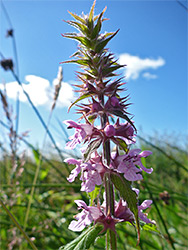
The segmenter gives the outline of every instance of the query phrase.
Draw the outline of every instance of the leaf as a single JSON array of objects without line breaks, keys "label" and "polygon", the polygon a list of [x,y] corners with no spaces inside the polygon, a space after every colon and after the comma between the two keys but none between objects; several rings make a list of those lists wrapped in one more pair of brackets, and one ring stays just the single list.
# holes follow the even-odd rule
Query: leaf
[{"label": "leaf", "polygon": [[142,226],[142,230],[143,229],[146,231],[154,232],[161,235],[160,231],[158,230],[156,225],[154,224],[146,224]]},{"label": "leaf", "polygon": [[[116,138],[116,139],[112,141],[116,144],[119,145],[120,149],[124,150],[126,153],[128,149],[127,150],[127,145],[124,140],[120,138]],[[117,143],[118,141],[118,144]]]},{"label": "leaf", "polygon": [[98,195],[101,187],[97,186],[95,186],[95,188],[92,192],[88,193],[88,194],[90,198],[90,206],[92,206],[94,202],[94,201]]},{"label": "leaf", "polygon": [[44,180],[47,175],[48,175],[49,169],[42,169],[40,172],[40,179],[41,181]]},{"label": "leaf", "polygon": [[136,130],[136,128],[133,123],[129,118],[123,111],[119,110],[110,110],[109,113],[113,114],[124,119],[132,125],[135,130]]},{"label": "leaf", "polygon": [[104,49],[104,48],[111,39],[118,33],[119,29],[115,32],[113,33],[111,33],[113,34],[109,37],[103,40],[103,38],[101,42],[101,39],[96,46],[95,49],[95,50],[97,53],[102,52],[100,51]]},{"label": "leaf", "polygon": [[90,158],[91,154],[100,146],[101,142],[101,140],[99,139],[95,139],[97,140],[92,141],[88,146],[84,154],[84,162],[87,162]]},{"label": "leaf", "polygon": [[32,150],[36,164],[38,165],[40,162],[40,154],[39,149],[35,150],[37,149],[32,149]]},{"label": "leaf", "polygon": [[90,61],[85,59],[80,59],[76,60],[74,59],[72,60],[65,61],[62,63],[76,63],[80,65],[87,66],[89,65]]},{"label": "leaf", "polygon": [[94,1],[89,14],[88,23],[88,27],[91,29],[93,29],[93,23],[94,9],[96,2],[96,0]]},{"label": "leaf", "polygon": [[62,34],[62,36],[68,38],[76,40],[83,44],[85,46],[90,48],[91,46],[91,41],[85,37],[83,36],[81,36],[76,33],[64,33],[66,34]]},{"label": "leaf", "polygon": [[82,95],[71,104],[68,110],[68,112],[69,112],[73,105],[74,105],[81,100],[86,99],[84,98],[90,97],[90,94],[88,93],[86,93]]},{"label": "leaf", "polygon": [[69,11],[68,11],[70,15],[76,19],[77,20],[84,24],[86,24],[86,21],[84,19],[77,15]]},{"label": "leaf", "polygon": [[88,117],[88,120],[92,125],[97,117],[97,115],[91,115]]},{"label": "leaf", "polygon": [[115,65],[117,66],[108,67],[103,69],[102,74],[103,72],[103,76],[104,76],[108,75],[114,71],[115,71],[120,68],[124,67],[124,65]]},{"label": "leaf", "polygon": [[80,23],[75,21],[66,21],[68,24],[74,27],[83,33],[83,34],[88,35],[89,33],[89,31],[86,25]]},{"label": "leaf", "polygon": [[92,39],[96,38],[97,34],[99,33],[101,29],[102,21],[101,20],[104,13],[106,9],[106,6],[105,8],[101,13],[98,18],[97,23],[94,28],[92,33],[91,38]]},{"label": "leaf", "polygon": [[97,225],[90,227],[74,240],[65,246],[60,247],[59,250],[85,250],[89,249],[90,246],[94,244],[95,240],[98,236],[99,234],[103,229],[103,225],[99,224],[95,224]]},{"label": "leaf", "polygon": [[137,232],[138,238],[138,242],[139,244],[140,236],[140,229],[138,215],[137,198],[137,197],[136,193],[132,190],[131,186],[131,182],[127,180],[123,177],[123,174],[111,173],[111,180],[116,188],[120,193],[120,195],[127,203],[130,210],[131,210],[135,217]]}]

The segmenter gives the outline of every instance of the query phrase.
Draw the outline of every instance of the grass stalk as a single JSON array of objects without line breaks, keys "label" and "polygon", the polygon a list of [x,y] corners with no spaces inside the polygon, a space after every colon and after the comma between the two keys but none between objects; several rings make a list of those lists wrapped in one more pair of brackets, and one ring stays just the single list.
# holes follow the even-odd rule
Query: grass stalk
[{"label": "grass stalk", "polygon": [[168,229],[161,213],[153,196],[152,192],[151,192],[149,187],[148,186],[146,182],[145,181],[145,186],[147,189],[149,193],[154,205],[156,210],[161,222],[168,237],[169,242],[173,250],[177,250],[176,249],[174,245],[174,242],[171,236],[168,231]]},{"label": "grass stalk", "polygon": [[20,231],[23,235],[27,242],[29,243],[33,250],[38,250],[34,243],[32,242],[26,233],[22,228],[21,226],[16,219],[5,205],[1,199],[0,198],[0,203],[3,208],[6,212],[8,216],[9,216],[12,221]]},{"label": "grass stalk", "polygon": [[[11,70],[12,73],[18,84],[21,86],[22,90],[31,106],[34,111],[39,119],[44,128],[52,142],[60,157],[62,161],[64,161],[64,157],[62,156],[61,152],[56,143],[55,140],[52,135],[47,126],[38,110],[33,103],[29,95],[25,90],[23,87],[22,83],[21,82],[18,77],[14,71],[15,70]],[[67,171],[69,172],[67,165],[66,167]]]}]

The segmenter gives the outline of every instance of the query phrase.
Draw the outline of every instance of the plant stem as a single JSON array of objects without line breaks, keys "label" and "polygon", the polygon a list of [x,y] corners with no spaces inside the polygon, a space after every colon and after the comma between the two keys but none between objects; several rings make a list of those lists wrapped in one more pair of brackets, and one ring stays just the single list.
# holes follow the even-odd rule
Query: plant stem
[{"label": "plant stem", "polygon": [[[114,188],[112,183],[110,179],[110,175],[109,173],[105,173],[104,178],[105,189],[106,203],[106,216],[110,216],[110,217],[114,215]],[[116,235],[112,230],[108,230],[106,234],[106,250],[116,250],[117,248],[117,242]],[[104,142],[103,151],[104,159],[105,159],[108,166],[110,165],[111,154],[110,147],[110,141],[108,140]],[[101,117],[101,126],[103,129],[106,125],[107,121],[107,115],[105,114],[104,113]],[[99,101],[100,99],[102,104],[104,107],[104,95],[99,96]]]},{"label": "plant stem", "polygon": [[109,229],[110,237],[110,249],[115,250],[117,249],[117,244],[116,233],[114,231],[110,230]]}]

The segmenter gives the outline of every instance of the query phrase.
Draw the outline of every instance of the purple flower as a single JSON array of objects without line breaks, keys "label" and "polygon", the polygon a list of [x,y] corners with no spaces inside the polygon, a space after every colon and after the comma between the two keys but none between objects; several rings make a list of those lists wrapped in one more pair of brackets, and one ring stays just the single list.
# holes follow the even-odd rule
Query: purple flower
[{"label": "purple flower", "polygon": [[150,151],[146,151],[141,152],[141,151],[140,149],[141,154],[140,152],[138,155],[135,155],[135,164],[139,166],[142,170],[150,174],[153,172],[153,168],[148,169],[144,167],[141,161],[141,157],[145,157],[144,158],[152,154],[152,152]]},{"label": "purple flower", "polygon": [[74,220],[70,223],[69,228],[70,230],[75,231],[82,231],[86,226],[91,224],[93,220],[94,221],[97,220],[100,216],[101,212],[100,211],[97,207],[87,206],[85,202],[81,200],[75,200],[75,202],[78,206],[79,209],[83,209],[81,213],[77,214],[75,217],[76,221]]},{"label": "purple flower", "polygon": [[132,162],[125,162],[127,161],[123,162],[123,160],[119,165],[117,169],[120,173],[124,173],[124,177],[128,180],[131,181],[135,181],[142,180],[143,178],[141,174],[138,172],[141,172],[141,170],[136,167]]},{"label": "purple flower", "polygon": [[125,141],[127,145],[134,143],[135,143],[135,141],[133,137],[134,135],[134,130],[131,124],[127,123],[120,124],[119,121],[119,119],[117,119],[116,123],[114,125],[110,125],[108,124],[104,129],[104,134],[106,137],[110,137],[112,141],[116,144],[119,144],[119,140],[116,138],[120,138]]},{"label": "purple flower", "polygon": [[77,160],[73,158],[67,158],[69,159],[65,159],[65,163],[66,162],[69,164],[77,165],[77,167],[72,170],[68,178],[66,179],[70,182],[73,182],[80,172],[81,170],[81,160]]},{"label": "purple flower", "polygon": [[115,135],[116,132],[114,126],[112,125],[107,125],[104,130],[105,133],[107,137],[111,137]]},{"label": "purple flower", "polygon": [[[112,155],[112,157],[111,166],[121,173],[124,173],[124,177],[128,180],[131,181],[135,181],[143,179],[141,172],[144,171],[150,174],[154,170],[151,168],[149,169],[145,168],[141,162],[141,157],[146,157],[153,153],[149,151],[143,151],[142,153],[140,149],[132,149],[134,150],[130,150],[128,154],[122,155]],[[137,167],[139,166],[140,168]]]},{"label": "purple flower", "polygon": [[65,162],[76,165],[77,167],[72,170],[68,178],[67,179],[70,183],[71,181],[72,183],[81,171],[81,176],[80,180],[82,180],[81,189],[81,191],[91,192],[92,191],[95,189],[95,185],[100,185],[102,184],[102,180],[99,171],[101,171],[103,167],[98,163],[95,164],[95,163],[90,162],[84,163],[80,160],[78,160],[71,158],[69,158],[65,160]]},{"label": "purple flower", "polygon": [[[155,224],[155,222],[150,220],[150,219],[147,218],[146,214],[142,213],[142,210],[144,210],[148,208],[152,204],[152,200],[146,200],[139,206],[138,207],[138,215],[140,219],[146,223],[150,223]],[[136,193],[138,197],[139,194],[139,189],[134,188],[133,189]]]},{"label": "purple flower", "polygon": [[66,145],[66,149],[73,149],[75,148],[77,144],[81,143],[86,137],[91,135],[93,130],[93,126],[89,124],[79,124],[75,122],[70,120],[67,120],[63,122],[67,125],[68,125],[68,128],[75,128],[76,130],[75,134],[72,136],[68,138],[72,141],[69,141]]},{"label": "purple flower", "polygon": [[121,124],[120,125],[119,120],[118,118],[114,126],[116,130],[116,131],[115,135],[118,136],[120,136],[124,138],[131,139],[132,139],[132,138],[134,135],[134,130],[132,126],[130,125],[132,124],[126,123]]},{"label": "purple flower", "polygon": [[139,206],[138,207],[138,215],[140,219],[146,223],[149,223],[156,224],[153,222],[149,219],[148,219],[146,214],[142,213],[142,210],[144,210],[148,208],[149,208],[152,203],[152,200],[146,200]]},{"label": "purple flower", "polygon": [[102,180],[100,175],[96,170],[92,170],[88,171],[89,170],[84,170],[82,175],[80,179],[83,181],[81,187],[81,191],[90,192],[94,190],[95,189],[95,185],[100,185],[102,184]]},{"label": "purple flower", "polygon": [[118,98],[114,96],[110,97],[109,98],[105,105],[105,109],[108,110],[113,110],[115,108],[121,108],[121,105]]},{"label": "purple flower", "polygon": [[120,200],[117,204],[116,202],[115,209],[115,214],[114,214],[116,218],[122,219],[124,221],[129,221],[130,223],[134,222],[134,218],[133,214],[128,207],[126,201],[123,201],[121,198]]}]

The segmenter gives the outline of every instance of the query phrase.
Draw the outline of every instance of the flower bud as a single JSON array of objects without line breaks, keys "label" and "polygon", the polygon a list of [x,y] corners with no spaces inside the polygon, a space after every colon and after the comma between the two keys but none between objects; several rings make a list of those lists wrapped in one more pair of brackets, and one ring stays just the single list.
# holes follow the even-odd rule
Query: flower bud
[{"label": "flower bud", "polygon": [[112,125],[107,125],[104,130],[105,133],[107,137],[110,137],[114,136],[116,131],[115,130],[114,126]]}]

